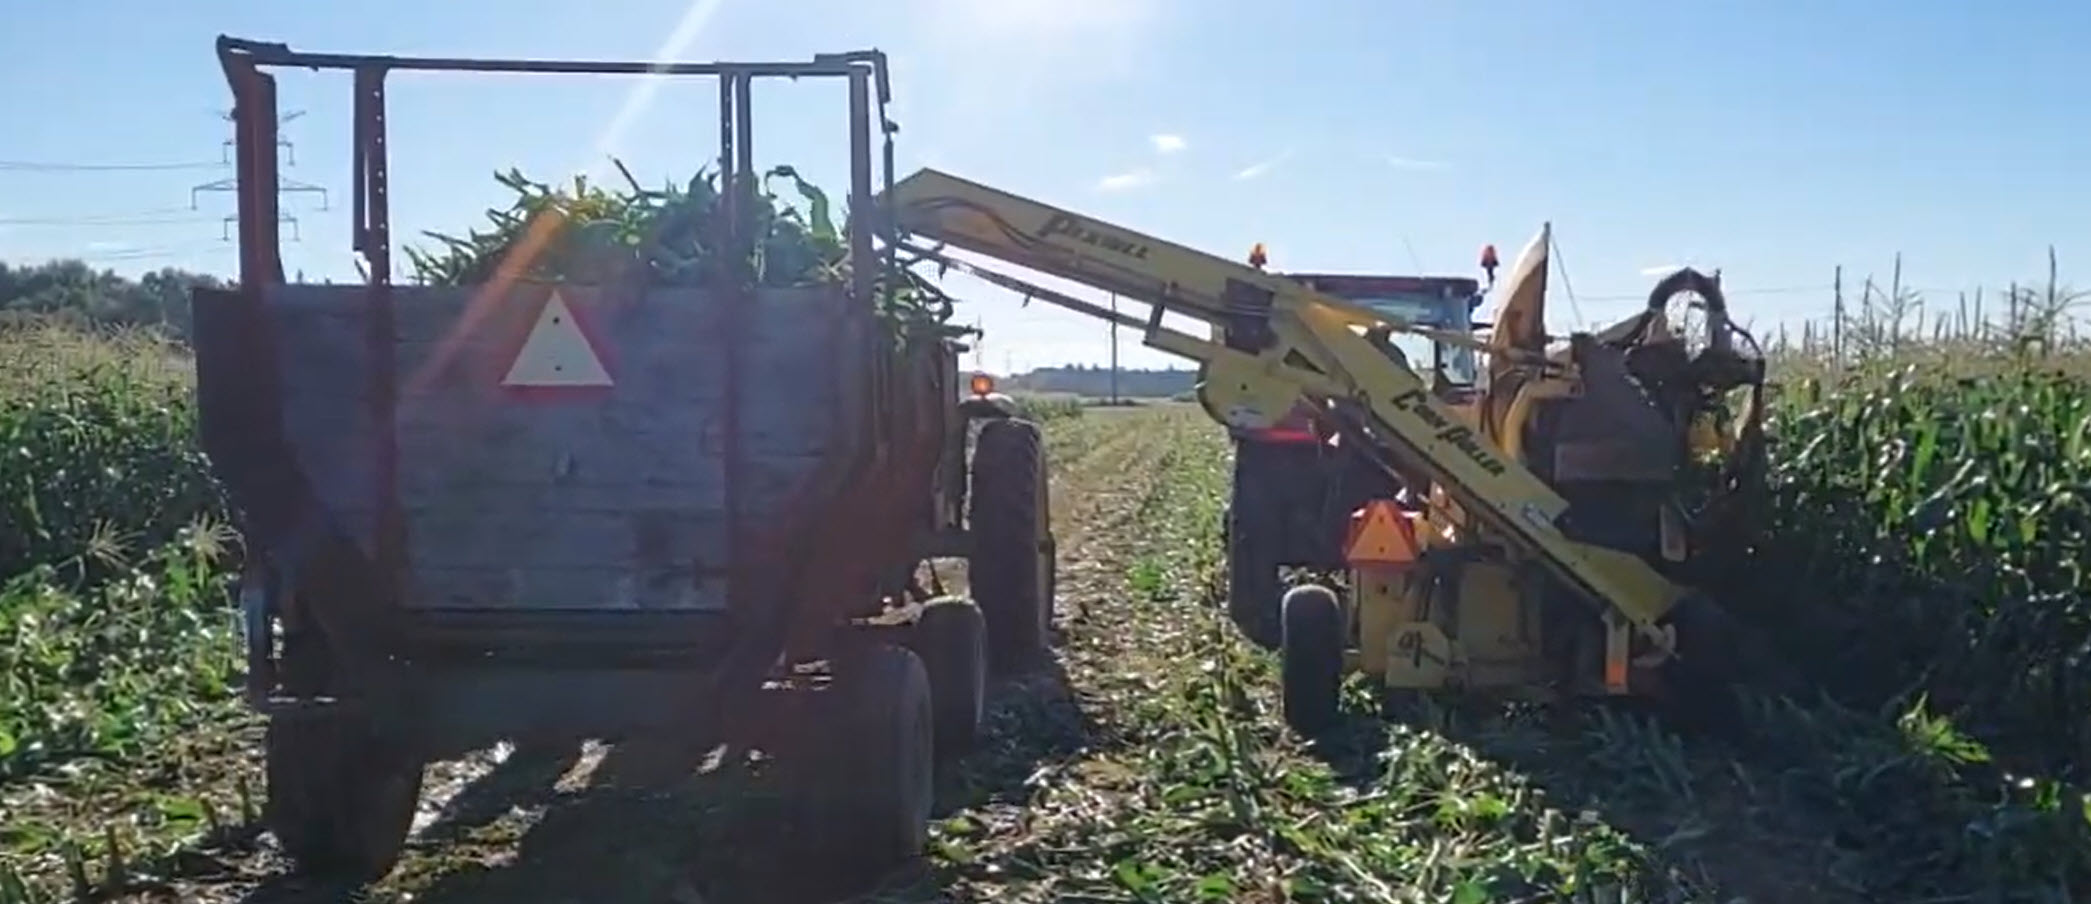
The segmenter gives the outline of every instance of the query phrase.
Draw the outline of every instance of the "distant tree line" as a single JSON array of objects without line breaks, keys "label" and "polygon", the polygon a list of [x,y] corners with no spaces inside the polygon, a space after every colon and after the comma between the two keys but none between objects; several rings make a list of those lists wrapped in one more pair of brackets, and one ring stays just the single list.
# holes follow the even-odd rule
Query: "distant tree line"
[{"label": "distant tree line", "polygon": [[[1069,393],[1094,398],[1107,398],[1111,395],[1112,373],[1108,367],[1067,365],[1034,369],[1029,372],[1004,378],[1001,383],[1006,390],[1042,393]],[[1197,372],[1185,369],[1120,369],[1117,376],[1117,392],[1123,398],[1169,398],[1193,391]]]},{"label": "distant tree line", "polygon": [[210,275],[166,267],[132,279],[74,258],[31,265],[9,265],[0,261],[0,320],[37,318],[76,322],[81,324],[160,328],[179,338],[187,339],[192,324],[188,293],[195,286],[227,287],[230,283]]}]

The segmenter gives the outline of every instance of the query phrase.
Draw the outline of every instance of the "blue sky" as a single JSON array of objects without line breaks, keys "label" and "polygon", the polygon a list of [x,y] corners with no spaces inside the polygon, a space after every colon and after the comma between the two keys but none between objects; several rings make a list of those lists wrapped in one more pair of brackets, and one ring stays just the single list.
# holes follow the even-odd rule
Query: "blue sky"
[{"label": "blue sky", "polygon": [[[167,264],[229,273],[234,254],[218,237],[231,195],[190,191],[217,178],[229,96],[211,51],[218,32],[342,52],[608,58],[767,59],[876,46],[894,55],[902,172],[927,164],[1234,257],[1266,241],[1276,269],[1470,273],[1479,246],[1493,241],[1507,257],[1551,219],[1575,303],[1555,286],[1554,328],[1608,321],[1631,309],[1651,267],[1682,262],[1723,268],[1740,307],[1760,325],[1825,315],[1833,269],[1884,278],[1900,250],[1906,282],[1947,307],[1956,291],[2041,276],[2049,243],[2059,246],[2065,277],[2091,240],[2091,115],[2085,112],[2080,50],[2091,43],[2091,4],[1994,2],[1509,3],[1352,0],[1287,5],[1216,0],[698,0],[362,0],[355,2],[79,0],[65,4],[10,3],[0,35],[0,161],[203,165],[189,169],[86,171],[0,169],[0,260],[79,255],[128,273]],[[693,172],[715,149],[715,87],[692,79],[637,93],[638,80],[437,75],[394,79],[390,95],[396,236],[472,225],[503,196],[488,174],[511,165],[549,176],[604,168],[614,152],[650,181]],[[286,265],[312,276],[348,277],[348,78],[287,72],[281,83],[296,160],[285,176],[327,188],[328,210],[315,195],[288,195],[302,241],[286,246]],[[839,82],[758,88],[758,162],[794,164],[823,184],[840,185],[846,161]],[[985,329],[988,367],[1105,360],[1102,325],[961,285]],[[1128,364],[1165,364],[1158,352],[1127,350]]]}]

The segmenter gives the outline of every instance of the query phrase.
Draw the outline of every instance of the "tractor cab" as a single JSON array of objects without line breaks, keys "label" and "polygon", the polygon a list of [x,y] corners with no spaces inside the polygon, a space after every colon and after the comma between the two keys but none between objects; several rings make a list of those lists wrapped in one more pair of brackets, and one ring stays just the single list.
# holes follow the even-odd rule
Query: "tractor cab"
[{"label": "tractor cab", "polygon": [[[1336,440],[1316,423],[1314,407],[1303,401],[1277,423],[1262,429],[1231,428],[1236,450],[1228,518],[1230,597],[1234,618],[1259,644],[1277,643],[1279,572],[1285,566],[1337,571],[1345,566],[1346,537],[1352,514],[1372,500],[1395,497],[1400,487],[1378,460]],[[1410,324],[1449,333],[1473,334],[1473,316],[1483,299],[1483,286],[1475,278],[1313,273],[1280,274],[1325,295],[1336,297]],[[1474,349],[1395,330],[1384,335],[1385,345],[1457,412],[1473,412],[1486,373]],[[1261,247],[1251,255],[1252,267],[1258,263]]]},{"label": "tractor cab", "polygon": [[[1289,274],[1290,278],[1304,283],[1322,293],[1344,299],[1405,322],[1445,331],[1472,332],[1474,313],[1484,298],[1478,281],[1464,277],[1369,276],[1330,274]],[[1478,382],[1479,368],[1475,350],[1398,332],[1388,337],[1420,371],[1425,366],[1439,395],[1471,394]]]},{"label": "tractor cab", "polygon": [[[1475,278],[1311,273],[1280,274],[1324,294],[1334,296],[1418,326],[1447,331],[1472,332],[1474,313],[1484,299],[1482,286]],[[1458,408],[1466,408],[1477,395],[1481,374],[1477,354],[1470,348],[1454,346],[1413,334],[1394,332],[1387,339],[1407,358],[1409,365],[1430,380],[1436,395]],[[1317,438],[1311,426],[1311,410],[1303,406],[1280,423],[1269,428],[1245,433],[1241,438],[1267,442],[1314,442]]]}]

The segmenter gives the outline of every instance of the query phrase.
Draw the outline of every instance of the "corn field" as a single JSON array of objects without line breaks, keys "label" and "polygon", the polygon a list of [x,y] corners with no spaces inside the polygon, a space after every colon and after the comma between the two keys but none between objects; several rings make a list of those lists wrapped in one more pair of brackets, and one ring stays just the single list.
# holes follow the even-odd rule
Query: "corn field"
[{"label": "corn field", "polygon": [[[1819,347],[1788,348],[1774,368],[1774,521],[1749,587],[1719,588],[1743,615],[1766,627],[1840,708],[1776,717],[1788,744],[1837,763],[1805,772],[1811,801],[1839,800],[1843,837],[1895,855],[1899,878],[1866,886],[1872,896],[1945,886],[1960,900],[2044,901],[2091,893],[2082,769],[2091,764],[2091,628],[2081,573],[2091,520],[2091,360],[2061,342],[2028,343],[2006,336],[1945,335],[1882,345],[1862,356],[1827,361]],[[26,327],[0,334],[0,700],[0,814],[0,849],[0,902],[107,897],[253,815],[249,778],[168,766],[153,757],[178,741],[227,750],[250,722],[237,703],[239,660],[229,592],[240,549],[198,449],[181,350],[148,337]],[[1333,865],[1314,881],[1381,899],[1400,899],[1346,866],[1343,844],[1391,870],[1410,855],[1383,842],[1398,830],[1410,845],[1513,823],[1544,836],[1565,816],[1526,814],[1527,786],[1507,779],[1465,799],[1373,792],[1434,813],[1422,828],[1402,815],[1345,816],[1372,833],[1301,821],[1286,830]],[[1161,792],[1126,777],[1150,803],[1191,806],[1205,783],[1281,783],[1290,802],[1340,793],[1333,779],[1226,772],[1204,753],[1163,764],[1194,790]],[[1164,749],[1187,731],[1235,746],[1231,696],[1197,710],[1128,703],[1127,714]],[[1198,854],[1199,873],[1121,864],[1096,882],[1226,900],[1241,882]],[[1141,599],[1194,593],[1212,551],[1180,566],[1158,547],[1124,580]],[[1617,877],[1588,850],[1573,867],[1544,866],[1537,847],[1509,845],[1500,868],[1534,876]],[[1655,756],[1631,726],[1613,723],[1573,749],[1604,762]],[[1035,416],[1104,438],[1111,429],[1070,399],[1023,399]],[[1490,901],[1485,872],[1446,873],[1446,900]],[[27,804],[79,793],[120,802],[118,823],[80,809]],[[1475,754],[1434,747],[1432,770],[1475,770]],[[1097,472],[1122,480],[1173,460],[1163,451],[1151,467],[1123,464]],[[951,828],[944,844],[980,857],[979,838]],[[1064,859],[1084,835],[1063,835],[1042,855]],[[1128,518],[1170,518],[1182,500]],[[1442,773],[1400,779],[1465,787]],[[1216,543],[1209,529],[1161,531]],[[1302,886],[1298,900],[1335,900]],[[1528,900],[1597,900],[1565,894]],[[1181,819],[1151,821],[1187,832]],[[1266,663],[1243,672],[1269,678]]]},{"label": "corn field", "polygon": [[1918,695],[1991,743],[2013,769],[2071,781],[2091,759],[2091,614],[2085,608],[2081,563],[2091,531],[2091,346],[2078,336],[2072,311],[2087,296],[2060,283],[2051,249],[2045,286],[2011,286],[1998,297],[1964,293],[1953,306],[1927,313],[1919,296],[1895,285],[1876,291],[1870,278],[1844,321],[1810,328],[1774,347],[1775,370],[1787,377],[1771,418],[1777,520],[1765,556],[1787,586],[1759,594],[1752,604],[1817,662],[1836,663],[1819,679],[1867,701]]},{"label": "corn field", "polygon": [[0,581],[0,781],[73,756],[124,756],[193,721],[199,711],[227,701],[236,678],[225,584],[233,543],[195,438],[193,411],[182,377],[186,364],[173,349],[144,335],[93,335],[31,326],[0,334],[0,347],[8,350],[0,379]]},{"label": "corn field", "polygon": [[2041,369],[1959,378],[1901,367],[1878,376],[1832,384],[1810,378],[1793,387],[1776,415],[1778,504],[1774,551],[1783,578],[1802,585],[1776,620],[1829,654],[1846,650],[1841,680],[1876,695],[1917,686],[1970,727],[2030,750],[2042,770],[2091,761],[2091,725],[2084,704],[2091,699],[2091,622],[2082,595],[2082,561],[2091,532],[2091,392],[2078,377]]}]

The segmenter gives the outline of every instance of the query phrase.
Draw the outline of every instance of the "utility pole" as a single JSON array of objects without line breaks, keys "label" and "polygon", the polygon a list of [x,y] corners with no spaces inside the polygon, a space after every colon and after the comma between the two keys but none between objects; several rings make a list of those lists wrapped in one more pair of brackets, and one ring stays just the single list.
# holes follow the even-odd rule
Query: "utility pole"
[{"label": "utility pole", "polygon": [[1843,333],[1845,318],[1845,307],[1842,286],[1842,268],[1839,264],[1833,272],[1833,319],[1831,335],[1832,361],[1841,365],[1843,353]]},{"label": "utility pole", "polygon": [[1109,325],[1110,349],[1110,402],[1114,405],[1120,404],[1119,383],[1118,335],[1119,324],[1115,318],[1118,312],[1116,293],[1112,293],[1110,297],[1111,312],[1114,316]]}]

